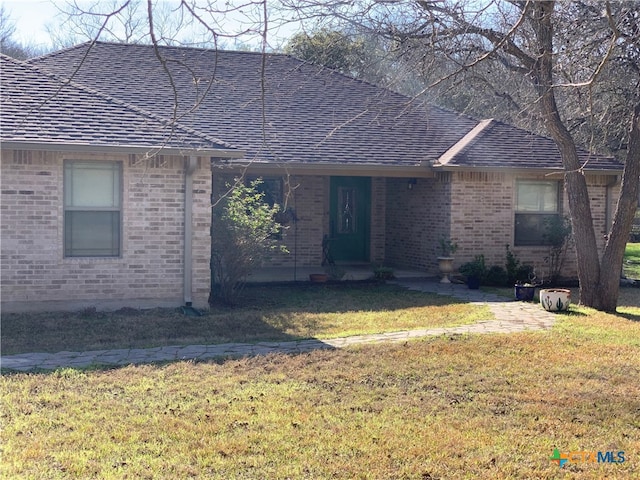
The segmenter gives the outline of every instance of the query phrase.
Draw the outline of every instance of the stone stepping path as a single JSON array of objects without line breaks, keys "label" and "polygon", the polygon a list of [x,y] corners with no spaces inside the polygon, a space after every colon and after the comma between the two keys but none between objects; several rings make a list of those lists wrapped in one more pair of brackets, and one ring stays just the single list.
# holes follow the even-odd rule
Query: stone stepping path
[{"label": "stone stepping path", "polygon": [[393,282],[409,289],[454,297],[471,303],[488,305],[496,319],[482,321],[468,325],[354,336],[323,340],[312,339],[295,341],[247,343],[233,343],[210,345],[170,346],[142,349],[122,349],[79,352],[33,353],[10,355],[0,357],[0,367],[7,369],[20,371],[39,370],[54,370],[60,368],[86,368],[94,365],[115,366],[186,360],[208,360],[218,358],[233,358],[277,353],[296,354],[321,349],[334,349],[370,343],[401,342],[426,336],[498,333],[506,334],[528,330],[537,330],[548,329],[554,324],[555,315],[545,311],[537,304],[524,302],[510,301],[506,298],[476,290],[469,290],[466,286],[457,284],[441,284],[431,280],[400,280]]}]

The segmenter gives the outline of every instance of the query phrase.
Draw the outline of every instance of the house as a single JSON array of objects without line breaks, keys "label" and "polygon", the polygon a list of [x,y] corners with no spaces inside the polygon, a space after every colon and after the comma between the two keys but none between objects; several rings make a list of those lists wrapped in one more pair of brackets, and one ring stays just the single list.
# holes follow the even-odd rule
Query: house
[{"label": "house", "polygon": [[[78,45],[22,64],[10,63],[22,76],[45,76],[59,90],[42,92],[38,80],[22,85],[24,97],[15,97],[13,111],[35,125],[30,137],[20,137],[19,122],[8,131],[3,62],[2,188],[3,192],[2,301],[9,303],[67,301],[108,304],[183,300],[177,293],[189,290],[187,276],[191,277],[194,304],[205,303],[209,278],[206,246],[210,226],[209,207],[235,177],[262,178],[267,197],[285,206],[292,220],[282,237],[290,253],[276,255],[268,265],[295,271],[292,267],[319,267],[329,256],[338,263],[384,265],[435,273],[439,239],[447,236],[459,243],[456,266],[482,253],[489,263],[503,264],[507,243],[521,260],[544,272],[548,247],[543,245],[543,219],[568,213],[559,152],[551,140],[493,120],[479,120],[415,100],[286,55],[218,51],[189,48],[99,43]],[[122,201],[112,218],[119,219],[117,249],[76,256],[67,249],[69,224],[76,215],[66,202],[70,183],[64,174],[73,162],[112,165],[122,182]],[[610,223],[622,165],[614,159],[582,152],[583,170],[589,185],[596,231],[604,237]],[[186,168],[196,162],[192,222],[184,230]],[[181,251],[190,238],[199,255],[187,273]],[[47,196],[38,205],[7,191]],[[61,111],[53,124],[41,106]],[[101,108],[123,109],[121,118],[115,111],[100,115]],[[68,132],[87,136],[81,146]],[[575,263],[566,264],[566,275],[575,274]],[[25,103],[27,91],[41,102]],[[70,112],[80,109],[90,122]],[[42,232],[52,231],[44,241]]]},{"label": "house", "polygon": [[31,66],[1,56],[1,78],[1,294],[3,311],[48,310],[90,307],[111,308],[126,305],[140,306],[206,304],[210,288],[208,261],[210,254],[210,158],[238,157],[243,154],[217,139],[168,122],[150,113],[89,88],[57,79]]}]

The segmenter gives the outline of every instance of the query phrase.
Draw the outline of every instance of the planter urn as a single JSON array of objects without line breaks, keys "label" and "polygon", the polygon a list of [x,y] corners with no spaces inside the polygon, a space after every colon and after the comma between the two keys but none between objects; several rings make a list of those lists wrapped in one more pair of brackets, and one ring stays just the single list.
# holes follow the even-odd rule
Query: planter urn
[{"label": "planter urn", "polygon": [[438,263],[439,271],[442,275],[442,279],[441,279],[440,283],[451,283],[449,278],[449,274],[453,271],[453,265],[454,257],[438,257]]},{"label": "planter urn", "polygon": [[558,288],[554,289],[544,289],[540,291],[540,304],[545,310],[553,312],[560,311],[566,311],[571,303],[571,291],[568,289],[563,289]]}]

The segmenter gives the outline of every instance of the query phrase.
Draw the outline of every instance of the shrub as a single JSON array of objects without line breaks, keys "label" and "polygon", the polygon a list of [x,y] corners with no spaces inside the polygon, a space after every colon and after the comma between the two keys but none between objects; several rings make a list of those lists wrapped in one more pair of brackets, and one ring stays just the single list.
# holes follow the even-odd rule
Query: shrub
[{"label": "shrub", "polygon": [[510,249],[508,243],[506,246],[506,258],[505,263],[507,279],[506,282],[508,286],[512,286],[517,283],[522,283],[533,282],[535,275],[533,266],[526,264],[522,264],[515,254]]},{"label": "shrub", "polygon": [[482,284],[486,279],[487,269],[486,267],[484,255],[476,255],[473,261],[465,263],[459,268],[459,272],[468,279],[470,277],[474,277],[480,280]]},{"label": "shrub", "polygon": [[212,296],[220,298],[224,303],[234,304],[246,281],[248,275],[267,258],[269,254],[277,250],[286,252],[286,248],[278,242],[279,234],[284,227],[274,219],[280,209],[278,205],[272,206],[264,202],[264,194],[256,190],[262,180],[254,180],[248,187],[237,181],[233,187],[228,184],[229,192],[213,207],[211,261],[213,286]]},{"label": "shrub", "polygon": [[508,278],[506,270],[502,267],[498,265],[492,265],[488,270],[486,274],[486,284],[492,286],[509,286]]},{"label": "shrub", "polygon": [[452,256],[456,252],[458,248],[458,244],[451,239],[443,236],[439,239],[441,254],[441,256],[447,258]]},{"label": "shrub", "polygon": [[545,223],[545,232],[543,237],[549,245],[549,250],[548,255],[545,259],[548,265],[548,271],[549,279],[552,284],[557,282],[566,258],[566,254],[572,239],[572,231],[570,222],[567,217],[561,217],[557,216],[547,220]]},{"label": "shrub", "polygon": [[393,267],[389,267],[379,266],[374,269],[374,278],[377,280],[382,281],[391,279],[395,279]]}]

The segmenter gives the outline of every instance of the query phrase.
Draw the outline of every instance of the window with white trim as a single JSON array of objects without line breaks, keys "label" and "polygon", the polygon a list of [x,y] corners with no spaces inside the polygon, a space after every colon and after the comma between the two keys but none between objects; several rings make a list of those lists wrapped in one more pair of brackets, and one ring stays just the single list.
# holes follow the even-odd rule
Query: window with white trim
[{"label": "window with white trim", "polygon": [[119,257],[121,248],[121,228],[122,166],[121,162],[94,161],[64,161],[64,257]]},{"label": "window with white trim", "polygon": [[560,183],[556,181],[538,181],[522,180],[516,182],[515,228],[514,242],[515,246],[531,246],[548,245],[546,234],[547,226],[552,219],[560,216]]}]

